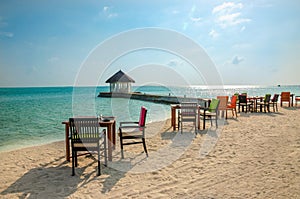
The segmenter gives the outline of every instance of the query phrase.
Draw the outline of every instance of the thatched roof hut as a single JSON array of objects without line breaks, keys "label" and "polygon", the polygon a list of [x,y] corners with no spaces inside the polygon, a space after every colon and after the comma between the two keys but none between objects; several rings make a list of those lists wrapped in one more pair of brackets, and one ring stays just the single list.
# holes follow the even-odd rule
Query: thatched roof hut
[{"label": "thatched roof hut", "polygon": [[135,81],[121,70],[120,70],[112,76],[105,82],[110,84],[110,92],[127,93],[131,92],[131,83],[135,83]]}]

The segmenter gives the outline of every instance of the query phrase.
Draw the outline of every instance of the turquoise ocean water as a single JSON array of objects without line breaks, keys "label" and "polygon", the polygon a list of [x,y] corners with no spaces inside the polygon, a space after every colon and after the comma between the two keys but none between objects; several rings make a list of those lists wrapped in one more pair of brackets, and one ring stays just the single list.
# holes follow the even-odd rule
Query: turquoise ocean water
[{"label": "turquoise ocean water", "polygon": [[[102,87],[48,87],[26,88],[0,88],[0,151],[5,151],[57,141],[64,140],[64,126],[62,122],[75,115],[113,115],[117,117],[117,122],[127,120],[138,120],[140,106],[145,105],[149,110],[147,118],[147,122],[159,121],[170,117],[170,109],[169,105],[155,104],[155,103],[124,99],[97,98],[99,91],[108,91],[108,87],[104,86]],[[208,98],[216,97],[218,95],[231,95],[237,92],[241,93],[246,92],[251,96],[261,96],[267,93],[273,94],[288,91],[300,96],[300,86],[234,86],[214,87],[196,86],[187,88],[179,87],[145,86],[143,87],[133,87],[134,91],[151,94],[169,95],[193,97]]]}]

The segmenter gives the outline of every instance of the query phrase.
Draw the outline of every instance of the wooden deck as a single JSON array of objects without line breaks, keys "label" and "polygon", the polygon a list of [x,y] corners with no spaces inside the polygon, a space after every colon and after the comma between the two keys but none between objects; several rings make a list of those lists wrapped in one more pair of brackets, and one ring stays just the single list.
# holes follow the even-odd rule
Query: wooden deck
[{"label": "wooden deck", "polygon": [[209,101],[209,99],[197,98],[186,97],[172,96],[155,95],[151,94],[141,93],[137,92],[129,93],[118,93],[104,92],[100,92],[98,96],[98,97],[115,98],[128,98],[138,100],[147,101],[156,103],[167,104],[179,104],[180,102],[187,101],[194,101],[200,103],[200,104],[205,103]]}]

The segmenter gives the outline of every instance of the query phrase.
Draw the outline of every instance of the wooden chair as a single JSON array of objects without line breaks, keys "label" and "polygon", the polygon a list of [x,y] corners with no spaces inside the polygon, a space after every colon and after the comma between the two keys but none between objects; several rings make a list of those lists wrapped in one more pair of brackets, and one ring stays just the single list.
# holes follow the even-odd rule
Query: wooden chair
[{"label": "wooden chair", "polygon": [[76,175],[75,174],[75,168],[78,165],[77,154],[78,151],[87,151],[92,152],[96,151],[97,153],[98,170],[97,175],[101,175],[100,160],[100,149],[102,146],[105,160],[105,165],[107,165],[106,131],[104,130],[101,131],[98,119],[96,117],[94,118],[71,118],[69,119],[70,131],[70,136],[72,152],[72,176]]},{"label": "wooden chair", "polygon": [[269,104],[271,105],[269,106],[273,106],[273,112],[275,112],[275,106],[276,108],[277,113],[278,111],[278,104],[277,106],[278,102],[279,94],[274,94],[274,95]]},{"label": "wooden chair", "polygon": [[[148,157],[148,154],[146,146],[145,138],[146,118],[147,110],[146,108],[142,106],[140,112],[140,118],[138,122],[131,122],[133,121],[125,122],[120,122],[119,130],[120,144],[121,148],[121,152],[122,160],[124,157],[124,151],[123,149],[124,145],[141,144],[143,144],[144,152],[145,152],[147,157]],[[124,141],[126,140],[132,140],[130,141]]]},{"label": "wooden chair", "polygon": [[257,108],[259,105],[261,111],[263,106],[264,109],[264,111],[265,113],[267,109],[269,113],[270,112],[269,108],[270,106],[271,94],[266,94],[263,101],[259,102],[256,103],[256,110],[258,110]]},{"label": "wooden chair", "polygon": [[220,101],[219,99],[212,99],[208,108],[202,107],[200,107],[199,115],[203,120],[203,129],[205,129],[205,120],[210,119],[211,121],[211,125],[213,125],[212,120],[213,119],[215,119],[216,123],[216,129],[218,126],[218,122],[217,124],[218,116],[218,108]]},{"label": "wooden chair", "polygon": [[198,105],[197,103],[189,102],[183,102],[179,105],[181,105],[180,111],[178,115],[179,117],[179,121],[181,129],[181,134],[183,131],[183,123],[188,122],[193,122],[194,124],[195,130],[195,134],[197,133],[196,131],[198,111]]},{"label": "wooden chair", "polygon": [[234,95],[231,97],[231,101],[230,104],[227,105],[226,110],[226,120],[227,118],[227,112],[228,110],[232,110],[232,116],[234,116],[234,111],[237,119],[237,112],[236,107],[237,97],[238,96]]},{"label": "wooden chair", "polygon": [[244,94],[240,94],[242,95],[239,95],[238,100],[239,100],[238,107],[240,113],[240,107],[242,107],[242,111],[244,111],[244,106],[246,109],[245,113],[246,111],[246,113],[251,110],[253,111],[253,102],[248,102],[247,97],[248,96]]},{"label": "wooden chair", "polygon": [[297,102],[300,101],[300,96],[296,96],[295,99],[295,106],[297,106]]},{"label": "wooden chair", "polygon": [[281,95],[281,99],[280,104],[282,108],[283,102],[288,102],[288,106],[290,107],[290,92],[282,92]]},{"label": "wooden chair", "polygon": [[226,115],[226,120],[227,118],[227,113],[226,109],[227,111],[228,100],[228,96],[217,96],[217,99],[221,100],[220,101],[218,109],[218,113],[223,115],[220,116],[224,117],[224,111]]}]

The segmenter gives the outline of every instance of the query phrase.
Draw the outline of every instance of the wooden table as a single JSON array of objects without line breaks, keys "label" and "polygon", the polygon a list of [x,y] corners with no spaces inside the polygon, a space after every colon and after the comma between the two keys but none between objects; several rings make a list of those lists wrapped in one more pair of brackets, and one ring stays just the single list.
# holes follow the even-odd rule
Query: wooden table
[{"label": "wooden table", "polygon": [[[111,161],[112,161],[112,152],[115,148],[116,140],[116,122],[115,117],[104,117],[110,119],[110,121],[101,121],[100,119],[99,123],[101,127],[106,127],[107,129],[106,133],[108,140],[108,160]],[[70,145],[69,134],[70,130],[69,121],[65,121],[61,123],[65,125],[65,137],[66,155],[66,159],[69,163],[70,162],[70,158],[72,158],[70,155]]]},{"label": "wooden table", "polygon": [[176,110],[181,108],[180,104],[171,104],[171,126],[173,127],[173,131],[177,130],[176,129],[177,126],[178,128],[179,129],[178,123],[176,127],[176,118],[179,116],[176,116],[176,112],[177,112]]},{"label": "wooden table", "polygon": [[[176,111],[177,113],[177,110],[181,109],[181,105],[179,104],[173,104],[169,105],[171,106],[171,126],[173,127],[173,131],[177,130],[176,129],[177,127],[179,131],[179,124],[177,124],[176,119],[178,117]],[[199,113],[200,107],[198,104],[198,114],[197,112],[198,118],[198,129],[200,129],[200,124]]]},{"label": "wooden table", "polygon": [[291,104],[292,108],[293,107],[293,103],[295,94],[290,94]]},{"label": "wooden table", "polygon": [[[262,102],[264,98],[265,97],[259,96],[253,96],[251,97],[247,97],[248,102],[249,101],[252,101],[253,103],[253,112],[257,112],[257,102]],[[260,112],[262,112],[262,106],[260,106]]]}]

